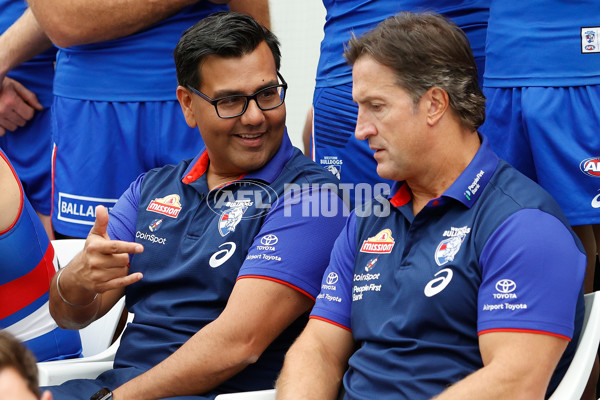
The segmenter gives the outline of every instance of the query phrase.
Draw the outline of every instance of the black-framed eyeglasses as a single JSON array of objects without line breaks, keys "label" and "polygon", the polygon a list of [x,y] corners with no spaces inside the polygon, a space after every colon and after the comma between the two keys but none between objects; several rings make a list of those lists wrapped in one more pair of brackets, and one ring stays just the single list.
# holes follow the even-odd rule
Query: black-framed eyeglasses
[{"label": "black-framed eyeglasses", "polygon": [[283,104],[287,88],[287,84],[279,72],[277,74],[282,83],[281,84],[269,86],[259,90],[251,95],[234,95],[213,99],[204,94],[198,90],[190,86],[186,86],[191,91],[214,106],[218,116],[223,119],[234,118],[244,114],[248,106],[249,100],[254,100],[259,108],[264,111],[275,109]]}]

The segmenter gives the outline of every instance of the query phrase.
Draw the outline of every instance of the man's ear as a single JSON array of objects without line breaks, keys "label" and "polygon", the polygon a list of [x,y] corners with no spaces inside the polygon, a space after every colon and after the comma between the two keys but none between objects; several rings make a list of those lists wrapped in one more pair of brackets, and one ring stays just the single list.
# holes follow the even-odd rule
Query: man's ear
[{"label": "man's ear", "polygon": [[432,87],[425,93],[424,98],[426,99],[427,109],[427,123],[432,126],[437,124],[445,114],[447,112],[449,105],[449,98],[448,93],[443,89],[436,86]]},{"label": "man's ear", "polygon": [[181,107],[187,124],[192,128],[198,127],[193,110],[193,100],[192,93],[187,89],[182,86],[178,86],[176,91],[176,95]]},{"label": "man's ear", "polygon": [[42,395],[40,400],[53,400],[53,398],[52,393],[48,390],[46,390]]}]

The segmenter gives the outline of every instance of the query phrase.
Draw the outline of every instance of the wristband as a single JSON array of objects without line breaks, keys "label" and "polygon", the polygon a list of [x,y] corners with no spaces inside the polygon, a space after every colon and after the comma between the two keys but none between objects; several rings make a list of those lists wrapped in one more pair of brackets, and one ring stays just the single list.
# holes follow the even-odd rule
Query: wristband
[{"label": "wristband", "polygon": [[58,271],[58,273],[56,281],[56,285],[58,294],[62,301],[69,305],[69,306],[76,307],[83,307],[87,306],[91,304],[95,301],[98,296],[97,292],[94,297],[89,303],[85,304],[76,304],[72,303],[65,299],[65,298],[62,294],[60,289],[59,282],[60,277],[65,268],[63,268]]}]

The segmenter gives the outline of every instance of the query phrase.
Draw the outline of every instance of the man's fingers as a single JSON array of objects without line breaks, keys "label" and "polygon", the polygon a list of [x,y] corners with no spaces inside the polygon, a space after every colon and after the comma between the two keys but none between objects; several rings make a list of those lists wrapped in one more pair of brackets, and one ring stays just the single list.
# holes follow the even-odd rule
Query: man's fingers
[{"label": "man's fingers", "polygon": [[89,235],[97,235],[108,239],[108,235],[106,234],[109,217],[108,215],[108,211],[105,206],[100,205],[95,207],[95,212],[96,218],[94,224],[89,233]]},{"label": "man's fingers", "polygon": [[20,126],[13,119],[3,118],[5,117],[0,117],[0,127],[1,127],[8,131],[15,131]]},{"label": "man's fingers", "polygon": [[106,255],[118,255],[122,254],[125,256],[122,260],[128,260],[127,254],[135,254],[143,252],[143,247],[140,243],[112,240],[89,240],[86,246],[86,250],[89,255],[98,254],[105,256]]},{"label": "man's fingers", "polygon": [[36,95],[20,83],[15,80],[15,90],[19,95],[24,100],[33,108],[38,110],[42,110],[43,108],[42,104],[39,101]]},{"label": "man's fingers", "polygon": [[101,285],[98,285],[98,292],[103,292],[111,290],[125,287],[137,282],[143,278],[143,273],[137,272],[126,276],[112,279],[106,282]]}]

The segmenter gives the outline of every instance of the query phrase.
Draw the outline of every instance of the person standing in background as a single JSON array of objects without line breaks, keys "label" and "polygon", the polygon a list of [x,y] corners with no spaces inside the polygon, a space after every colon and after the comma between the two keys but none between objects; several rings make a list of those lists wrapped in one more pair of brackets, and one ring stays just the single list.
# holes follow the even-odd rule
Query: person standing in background
[{"label": "person standing in background", "polygon": [[[533,0],[525,2],[511,2],[492,0],[486,49],[486,69],[484,77],[484,93],[488,101],[486,121],[481,129],[498,155],[547,190],[557,201],[585,247],[588,259],[585,282],[586,294],[594,290],[594,278],[600,239],[600,2],[593,0],[570,1],[566,0]],[[585,395],[585,399],[596,399],[592,381]],[[592,380],[597,380],[598,374],[596,365]]]},{"label": "person standing in background", "polygon": [[[467,34],[476,60],[479,78],[483,75],[485,61],[484,50],[490,0],[437,0],[433,1],[413,0],[351,0],[347,1],[323,0],[326,11],[326,21],[324,27],[324,38],[321,45],[313,104],[314,111],[311,148],[312,159],[327,169],[340,179],[342,183],[351,184],[350,199],[352,204],[368,200],[391,186],[392,182],[379,177],[376,172],[376,163],[366,141],[359,141],[353,136],[356,124],[357,107],[352,100],[352,75],[351,68],[343,57],[344,46],[352,34],[359,36],[375,26],[386,18],[402,11],[432,11],[437,12],[451,19]],[[386,184],[374,186],[379,183]]]},{"label": "person standing in background", "polygon": [[[56,50],[48,39],[42,36],[37,48],[30,49],[37,44],[24,41],[16,43],[7,43],[5,34],[0,36],[0,146],[10,159],[21,181],[26,194],[41,220],[50,239],[54,238],[51,222],[51,155],[52,151],[51,132],[51,120],[52,88]],[[24,12],[30,12],[27,8],[27,3],[21,0],[0,0],[0,33],[6,32]],[[16,46],[21,51],[29,52],[26,58],[45,49],[42,53],[17,66],[9,65],[11,46]],[[19,25],[12,27],[19,37]]]}]

